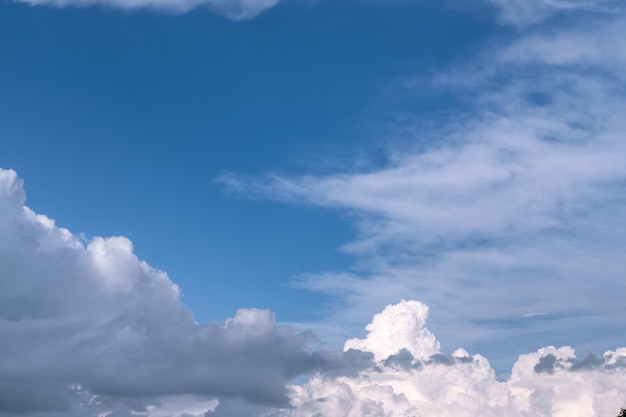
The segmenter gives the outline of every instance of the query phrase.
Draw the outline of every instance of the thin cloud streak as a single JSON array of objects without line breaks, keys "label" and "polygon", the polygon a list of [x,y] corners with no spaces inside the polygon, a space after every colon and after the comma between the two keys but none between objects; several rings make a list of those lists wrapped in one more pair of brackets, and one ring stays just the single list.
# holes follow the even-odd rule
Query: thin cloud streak
[{"label": "thin cloud streak", "polygon": [[206,7],[228,18],[236,21],[253,19],[267,10],[272,8],[278,4],[280,0],[14,0],[36,6],[48,6],[61,8],[70,7],[84,7],[101,6],[109,8],[128,10],[149,9],[179,14],[188,12],[199,7]]},{"label": "thin cloud streak", "polygon": [[[270,9],[276,6],[284,0],[13,0],[36,6],[48,6],[61,8],[70,7],[86,7],[101,6],[111,8],[128,10],[149,9],[174,13],[185,13],[200,7],[207,7],[232,20],[246,20],[253,19]],[[494,6],[498,14],[498,20],[501,24],[521,27],[525,27],[536,24],[556,14],[564,12],[585,12],[595,14],[615,14],[624,10],[623,4],[618,0],[530,0],[522,2],[511,0],[475,0],[469,7],[479,8],[487,4]]]},{"label": "thin cloud streak", "polygon": [[583,12],[595,14],[610,14],[619,13],[624,10],[623,2],[616,0],[529,0],[525,1],[505,0],[488,0],[499,9],[500,13],[499,18],[501,23],[525,27],[538,23],[554,15],[566,13]]}]

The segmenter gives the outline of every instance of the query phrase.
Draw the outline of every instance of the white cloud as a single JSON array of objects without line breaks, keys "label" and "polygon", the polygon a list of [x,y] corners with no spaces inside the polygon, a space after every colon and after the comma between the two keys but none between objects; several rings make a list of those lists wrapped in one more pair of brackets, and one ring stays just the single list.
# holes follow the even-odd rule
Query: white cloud
[{"label": "white cloud", "polygon": [[[540,349],[536,352],[520,356],[508,381],[497,381],[488,361],[480,355],[472,355],[460,348],[450,355],[430,350],[413,350],[414,346],[432,345],[432,335],[425,327],[427,306],[414,301],[387,306],[368,326],[369,334],[358,346],[374,353],[389,352],[387,340],[377,338],[376,333],[388,333],[396,341],[406,341],[395,346],[395,353],[378,361],[378,367],[361,373],[356,377],[333,377],[317,376],[301,387],[294,387],[293,400],[296,409],[272,413],[256,414],[260,416],[309,417],[317,416],[334,417],[410,417],[427,416],[450,417],[541,417],[616,417],[626,397],[626,348],[606,352],[602,357],[578,359],[570,347]],[[388,325],[388,317],[400,317],[391,330]]]},{"label": "white cloud", "polygon": [[280,0],[15,0],[33,5],[41,5],[59,7],[87,7],[96,5],[113,8],[125,9],[130,10],[143,8],[168,11],[168,12],[179,13],[187,12],[198,7],[205,6],[233,20],[242,20],[253,19],[262,13],[278,4]]},{"label": "white cloud", "polygon": [[439,343],[431,332],[425,326],[425,322],[428,315],[428,308],[424,304],[413,301],[403,303],[393,308],[388,308],[375,316],[372,322],[365,328],[369,332],[366,339],[349,339],[344,346],[344,350],[354,349],[372,352],[377,360],[381,361],[398,352],[398,346],[405,348],[413,357],[420,357],[429,356],[439,352]]},{"label": "white cloud", "polygon": [[605,14],[608,13],[615,13],[623,10],[623,3],[619,0],[526,0],[522,1],[512,0],[488,0],[500,9],[500,19],[503,23],[524,26],[537,23],[549,17],[558,13],[577,12],[585,12]]}]

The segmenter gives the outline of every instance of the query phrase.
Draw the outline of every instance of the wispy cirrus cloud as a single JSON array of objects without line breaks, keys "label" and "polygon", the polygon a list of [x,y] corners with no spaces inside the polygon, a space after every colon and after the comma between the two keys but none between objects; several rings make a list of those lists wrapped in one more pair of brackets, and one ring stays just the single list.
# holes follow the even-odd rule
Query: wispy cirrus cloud
[{"label": "wispy cirrus cloud", "polygon": [[206,7],[233,20],[246,20],[255,18],[262,13],[278,4],[281,0],[15,0],[35,6],[70,7],[83,7],[100,6],[110,8],[129,10],[142,9],[150,9],[175,13],[184,13],[199,7]]},{"label": "wispy cirrus cloud", "polygon": [[336,296],[338,309],[332,314],[346,322],[361,322],[373,309],[403,297],[425,300],[437,313],[432,320],[444,342],[476,348],[506,343],[517,346],[512,350],[487,352],[501,371],[514,361],[515,354],[534,349],[538,340],[574,344],[586,349],[602,349],[614,344],[616,331],[626,324],[620,294],[626,291],[621,251],[625,244],[626,218],[622,209],[626,201],[626,125],[623,120],[626,113],[623,58],[618,54],[626,25],[623,16],[618,14],[583,24],[545,28],[541,26],[450,71],[438,74],[427,88],[453,95],[466,106],[449,116],[441,116],[435,128],[409,122],[394,129],[405,129],[414,138],[388,148],[387,163],[372,168],[331,174],[292,176],[268,176],[256,181],[225,174],[220,180],[229,188],[246,194],[273,198],[292,203],[328,207],[350,214],[358,229],[358,236],[341,248],[357,260],[352,270],[305,275],[296,285]]},{"label": "wispy cirrus cloud", "polygon": [[[199,7],[207,7],[233,20],[246,20],[255,18],[264,12],[278,5],[282,0],[13,0],[30,4],[57,7],[83,7],[100,6],[112,8],[129,10],[138,9],[150,9],[178,13],[184,13]],[[488,4],[495,6],[497,10],[499,22],[503,24],[524,27],[538,23],[549,17],[562,12],[578,12],[602,14],[611,14],[621,11],[625,8],[620,0],[532,0],[521,2],[513,0],[476,0],[468,7],[479,7]]]},{"label": "wispy cirrus cloud", "polygon": [[518,26],[526,26],[538,23],[547,18],[560,13],[568,13],[582,12],[600,14],[609,14],[618,13],[624,10],[623,2],[616,0],[530,0],[526,1],[504,0],[487,0],[499,9],[499,18],[502,23]]}]

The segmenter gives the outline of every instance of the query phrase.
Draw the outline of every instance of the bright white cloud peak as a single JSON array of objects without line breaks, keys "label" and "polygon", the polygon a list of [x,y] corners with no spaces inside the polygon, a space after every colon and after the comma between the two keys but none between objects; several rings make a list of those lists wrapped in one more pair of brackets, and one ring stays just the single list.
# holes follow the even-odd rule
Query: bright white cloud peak
[{"label": "bright white cloud peak", "polygon": [[[152,417],[226,416],[233,417],[324,417],[491,416],[614,417],[626,395],[626,348],[578,359],[571,348],[546,348],[520,357],[508,382],[498,382],[486,358],[458,349],[451,354],[443,353],[433,333],[426,326],[429,308],[416,300],[388,306],[373,318],[365,338],[347,340],[343,352],[309,352],[305,346],[306,337],[275,325],[273,314],[267,310],[243,309],[226,322],[197,325],[179,301],[179,290],[166,275],[134,257],[131,243],[123,237],[97,238],[86,244],[45,216],[36,214],[26,207],[22,183],[13,170],[0,170],[0,363],[0,417],[23,415],[87,417],[103,416],[126,417],[141,415]],[[304,385],[285,387],[290,379],[301,374],[313,375]]]}]

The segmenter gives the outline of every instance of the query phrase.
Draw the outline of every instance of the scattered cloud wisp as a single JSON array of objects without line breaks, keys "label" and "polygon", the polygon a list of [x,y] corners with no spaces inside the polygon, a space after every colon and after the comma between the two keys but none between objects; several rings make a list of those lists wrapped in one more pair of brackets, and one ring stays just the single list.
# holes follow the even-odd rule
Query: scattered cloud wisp
[{"label": "scattered cloud wisp", "polygon": [[17,1],[24,2],[34,6],[49,6],[62,8],[67,7],[83,7],[100,6],[111,8],[128,10],[141,9],[150,9],[175,13],[184,13],[199,7],[205,6],[226,17],[233,20],[247,20],[255,18],[262,13],[278,4],[280,0],[15,0]]},{"label": "scattered cloud wisp", "polygon": [[251,180],[228,174],[219,179],[230,189],[245,194],[273,198],[290,203],[329,207],[349,213],[359,229],[356,239],[341,248],[357,260],[352,270],[305,275],[296,285],[336,296],[338,306],[331,316],[345,323],[361,323],[377,308],[404,297],[423,300],[434,309],[433,323],[441,339],[449,343],[480,349],[508,340],[514,349],[495,349],[488,353],[502,373],[515,360],[515,355],[536,348],[537,339],[594,350],[609,347],[626,324],[622,295],[626,290],[622,249],[626,244],[625,188],[626,180],[626,100],[624,58],[613,49],[626,34],[624,15],[611,15],[591,24],[532,29],[509,44],[491,50],[460,68],[436,75],[430,88],[450,92],[471,108],[442,118],[434,129],[417,123],[404,126],[413,143],[389,148],[386,163],[363,170],[316,175],[274,176]]}]

